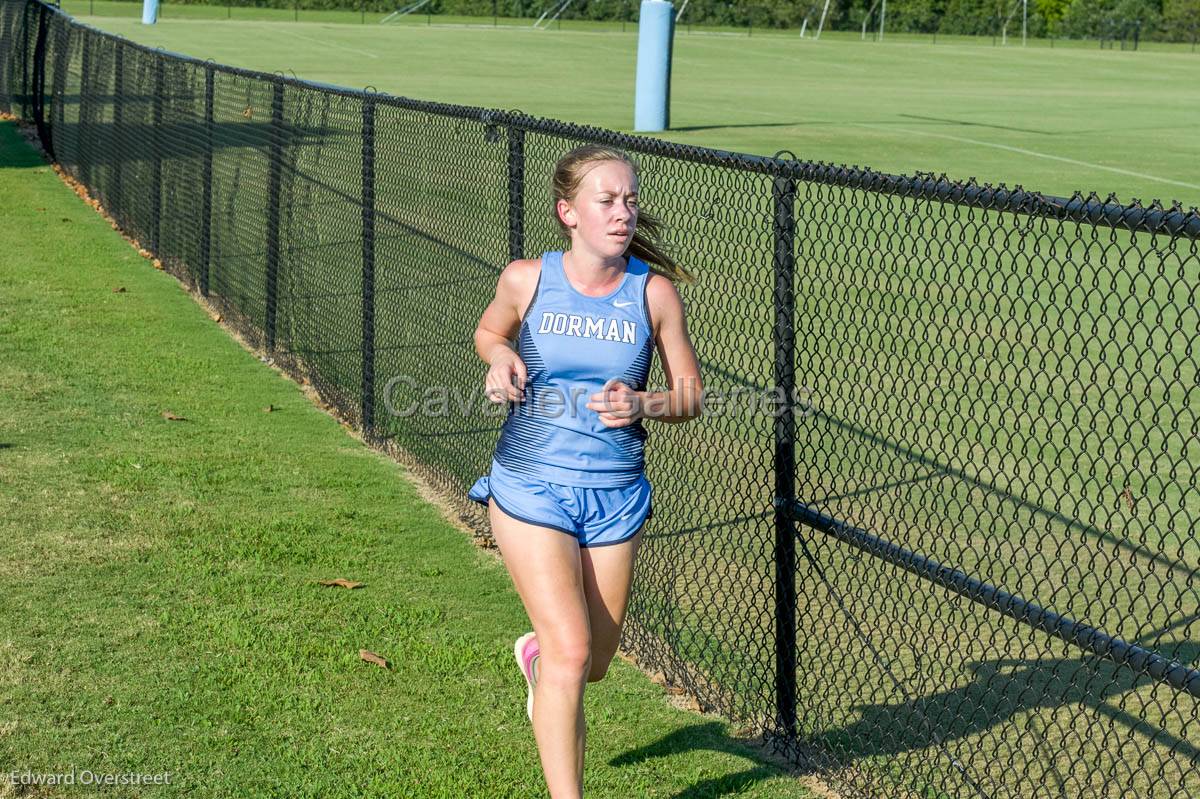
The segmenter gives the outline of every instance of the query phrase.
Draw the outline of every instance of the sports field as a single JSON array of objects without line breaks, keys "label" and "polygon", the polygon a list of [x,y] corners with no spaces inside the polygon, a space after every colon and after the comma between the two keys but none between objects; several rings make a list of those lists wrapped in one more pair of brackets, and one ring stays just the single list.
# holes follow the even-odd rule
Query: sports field
[{"label": "sports field", "polygon": [[[992,46],[992,39],[887,37],[883,43],[860,42],[855,34],[831,34],[816,42],[787,33],[704,31],[680,28],[676,36],[672,77],[671,130],[660,136],[673,141],[765,155],[787,148],[801,159],[863,165],[894,173],[933,172],[1064,195],[1076,191],[1200,206],[1200,149],[1195,136],[1200,83],[1188,77],[1200,70],[1200,56],[1185,45],[1152,44],[1139,51],[1099,50],[1095,42],[1035,42],[1027,48]],[[343,12],[324,17],[342,22],[291,22],[291,11],[239,9],[231,22],[222,7],[167,6],[158,25],[146,26],[131,17],[141,5],[97,2],[91,18],[87,0],[67,0],[63,8],[90,23],[141,42],[203,58],[352,87],[367,87],[408,97],[506,109],[620,130],[632,128],[636,33],[633,25],[576,23],[542,32],[511,20],[492,29],[491,19],[451,20],[412,18],[405,24],[358,24],[357,14]],[[243,19],[253,12],[274,20]]]}]

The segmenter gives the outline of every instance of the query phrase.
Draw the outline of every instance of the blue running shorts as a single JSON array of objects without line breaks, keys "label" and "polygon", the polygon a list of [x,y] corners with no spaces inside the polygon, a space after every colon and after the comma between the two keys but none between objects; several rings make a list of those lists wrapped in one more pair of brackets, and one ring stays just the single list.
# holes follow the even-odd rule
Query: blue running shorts
[{"label": "blue running shorts", "polygon": [[528,523],[557,530],[574,536],[581,547],[603,546],[621,543],[632,538],[652,515],[652,487],[643,473],[634,484],[619,488],[591,488],[563,485],[526,477],[505,467],[493,460],[490,475],[479,478],[468,493],[469,499],[485,506],[491,498],[505,514]]}]

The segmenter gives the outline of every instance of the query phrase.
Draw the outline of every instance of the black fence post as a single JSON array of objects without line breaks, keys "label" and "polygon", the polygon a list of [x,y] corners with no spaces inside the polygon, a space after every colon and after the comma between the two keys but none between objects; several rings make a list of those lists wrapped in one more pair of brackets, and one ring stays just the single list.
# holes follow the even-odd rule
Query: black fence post
[{"label": "black fence post", "polygon": [[524,246],[523,214],[524,206],[524,130],[511,123],[508,128],[509,153],[508,160],[509,230],[509,259],[514,260],[523,258]]},{"label": "black fence post", "polygon": [[53,40],[54,54],[54,73],[52,82],[50,136],[53,145],[56,131],[61,132],[64,126],[64,102],[66,82],[68,57],[70,49],[70,39],[73,25],[59,25]]},{"label": "black fence post", "polygon": [[108,201],[108,212],[120,223],[124,218],[123,195],[123,164],[126,154],[123,147],[124,83],[124,48],[120,39],[114,39],[114,62],[113,105],[111,135],[108,142],[112,167],[112,196]]},{"label": "black fence post", "polygon": [[774,424],[775,454],[774,458],[775,480],[774,518],[775,522],[775,586],[776,686],[777,723],[786,736],[794,739],[796,735],[796,568],[795,533],[789,510],[795,499],[795,437],[793,400],[795,383],[794,330],[794,248],[795,238],[794,205],[796,185],[794,180],[779,176],[773,180],[774,228],[775,249],[773,258],[775,321],[773,338],[775,351],[774,380],[777,391],[781,393]]},{"label": "black fence post", "polygon": [[16,99],[20,108],[18,116],[24,119],[29,119],[32,114],[31,108],[32,88],[30,69],[32,62],[28,52],[28,36],[24,33],[28,28],[32,14],[37,13],[37,7],[26,3],[23,10],[19,34],[14,31],[14,38],[18,41],[14,42],[15,57],[21,67],[20,95]]},{"label": "black fence post", "polygon": [[279,240],[281,177],[283,154],[283,112],[284,82],[276,78],[273,90],[271,135],[268,181],[267,254],[266,275],[266,314],[265,323],[266,349],[271,352],[275,347],[276,332],[277,286],[279,254]]},{"label": "black fence post", "polygon": [[92,168],[93,156],[91,144],[91,87],[90,83],[92,54],[92,41],[95,35],[85,30],[83,35],[79,92],[77,146],[79,151],[78,168],[80,176],[90,192],[94,194],[94,184],[92,178]]},{"label": "black fence post", "polygon": [[205,69],[204,113],[204,141],[202,151],[202,198],[200,240],[199,287],[202,296],[208,297],[209,289],[211,250],[212,184],[213,176],[214,138],[214,69],[208,65]]},{"label": "black fence post", "polygon": [[152,253],[159,258],[163,257],[160,250],[163,156],[163,96],[165,89],[165,59],[156,58],[154,63],[155,75],[152,102],[152,128],[151,138],[153,146],[150,183],[150,240]]},{"label": "black fence post", "polygon": [[55,160],[52,142],[50,138],[45,116],[45,91],[47,16],[49,12],[45,6],[37,5],[37,25],[33,64],[33,75],[31,91],[31,106],[38,137],[43,147],[52,160]]},{"label": "black fence post", "polygon": [[374,247],[375,225],[375,147],[374,138],[375,116],[375,100],[369,96],[363,99],[362,120],[362,347],[361,418],[362,432],[365,439],[369,441],[374,437],[375,352],[375,256]]}]

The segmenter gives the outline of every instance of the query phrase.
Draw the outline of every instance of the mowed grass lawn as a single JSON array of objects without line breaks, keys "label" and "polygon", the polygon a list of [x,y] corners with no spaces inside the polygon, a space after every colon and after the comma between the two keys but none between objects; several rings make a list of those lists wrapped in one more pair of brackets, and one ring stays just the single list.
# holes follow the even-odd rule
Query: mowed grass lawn
[{"label": "mowed grass lawn", "polygon": [[[1065,42],[993,47],[990,39],[889,37],[877,44],[842,34],[801,40],[795,32],[748,36],[680,27],[675,39],[671,102],[671,130],[655,135],[676,142],[767,155],[786,148],[802,159],[868,166],[892,173],[934,172],[1067,196],[1076,190],[1133,199],[1200,205],[1200,148],[1194,135],[1200,83],[1186,78],[1200,70],[1200,56],[1187,46],[1153,43],[1140,51],[1100,50],[1094,42]],[[360,25],[357,14],[302,12],[299,24],[291,21],[291,10],[237,9],[229,22],[224,7],[166,6],[161,21],[150,27],[131,17],[141,5],[68,0],[63,7],[88,23],[153,46],[264,71],[290,71],[302,78],[430,100],[505,109],[625,131],[632,130],[637,26],[571,24],[560,30],[533,31],[528,22],[488,27],[491,18],[473,20],[477,27],[426,25],[424,17],[401,24],[380,25],[376,14]],[[252,13],[275,16],[273,20],[240,19]]]},{"label": "mowed grass lawn", "polygon": [[[0,770],[52,774],[87,769],[99,774],[171,773],[170,787],[111,787],[110,796],[528,797],[542,795],[540,769],[510,644],[528,623],[502,563],[445,520],[405,478],[405,469],[357,442],[290,382],[235,343],[166,273],[157,271],[61,182],[5,122],[0,127],[0,483]],[[636,667],[618,660],[604,682],[588,687],[588,795],[600,797],[808,796],[802,783],[754,754],[721,719],[681,711]],[[0,796],[93,796],[89,784],[16,791],[3,781]],[[316,581],[340,576],[363,582],[360,589],[322,588]],[[359,649],[375,651],[392,662],[387,670],[360,660]]]}]

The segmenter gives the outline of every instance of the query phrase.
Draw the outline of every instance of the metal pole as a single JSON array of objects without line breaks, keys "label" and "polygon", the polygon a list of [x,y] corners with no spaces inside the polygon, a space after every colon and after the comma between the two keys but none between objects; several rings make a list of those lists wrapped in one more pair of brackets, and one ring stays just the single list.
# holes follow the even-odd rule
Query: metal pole
[{"label": "metal pole", "polygon": [[151,164],[150,191],[150,235],[151,251],[161,259],[160,246],[162,187],[163,138],[162,134],[164,81],[164,61],[159,57],[155,57],[155,75],[152,102],[152,128],[151,137],[153,149]]},{"label": "metal pole", "polygon": [[517,260],[524,257],[524,235],[523,224],[524,202],[524,131],[511,124],[508,128],[509,151],[508,156],[509,233],[509,260]]},{"label": "metal pole", "polygon": [[284,83],[280,80],[275,80],[272,107],[272,122],[270,132],[270,150],[267,193],[268,205],[267,232],[266,293],[266,315],[265,322],[266,350],[274,351],[276,336],[277,289],[279,258],[279,232],[281,189]]},{"label": "metal pole", "polygon": [[819,40],[825,22],[830,0],[825,0],[817,32],[815,39]]},{"label": "metal pole", "polygon": [[881,12],[879,28],[879,41],[883,41],[884,31],[884,27],[886,15],[886,0],[882,0]]},{"label": "metal pole", "polygon": [[374,145],[375,103],[374,98],[368,97],[363,100],[362,119],[362,321],[361,423],[362,434],[369,442],[374,435],[375,353],[375,257],[374,244],[375,226],[374,167],[375,149]]},{"label": "metal pole", "polygon": [[[51,100],[50,130],[51,140],[55,142],[63,128],[65,87],[67,76],[72,26],[56,26],[56,34],[51,41],[54,51],[54,73],[52,81]],[[78,146],[78,129],[76,135],[76,146]],[[75,154],[76,163],[79,156],[78,150]]]},{"label": "metal pole", "polygon": [[79,131],[77,139],[79,150],[79,167],[83,181],[94,194],[94,186],[92,164],[94,160],[92,152],[91,99],[92,41],[95,35],[85,31],[82,48],[79,94]]},{"label": "metal pole", "polygon": [[776,388],[782,395],[774,424],[775,452],[774,456],[775,586],[775,644],[777,724],[789,738],[796,737],[796,558],[795,535],[790,516],[795,499],[795,434],[792,401],[795,383],[794,328],[794,262],[795,228],[794,219],[795,181],[777,176],[773,183],[775,249],[773,259],[775,282],[774,297],[775,319],[773,340],[775,352],[774,379]]},{"label": "metal pole", "polygon": [[205,141],[203,151],[201,172],[202,178],[202,196],[200,246],[199,286],[202,296],[208,297],[209,291],[211,255],[211,233],[213,161],[214,153],[214,88],[215,74],[212,65],[205,68],[205,104],[204,119]]},{"label": "metal pole", "polygon": [[33,64],[33,76],[31,96],[31,104],[35,125],[41,144],[51,159],[56,160],[46,121],[45,110],[45,89],[47,18],[49,12],[45,6],[36,5],[37,25]]},{"label": "metal pole", "polygon": [[121,224],[124,215],[123,198],[123,162],[125,155],[123,146],[124,76],[124,48],[120,39],[114,39],[114,49],[113,118],[108,145],[112,167],[112,196],[106,199],[107,211]]},{"label": "metal pole", "polygon": [[1022,47],[1026,46],[1027,40],[1027,10],[1028,0],[1022,0],[1023,10],[1022,35]]}]

